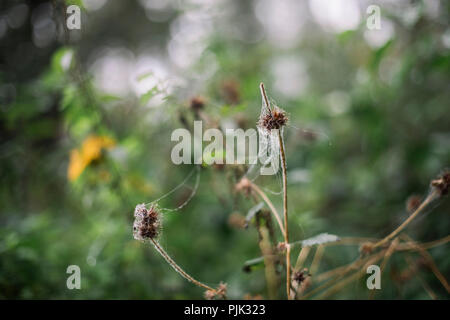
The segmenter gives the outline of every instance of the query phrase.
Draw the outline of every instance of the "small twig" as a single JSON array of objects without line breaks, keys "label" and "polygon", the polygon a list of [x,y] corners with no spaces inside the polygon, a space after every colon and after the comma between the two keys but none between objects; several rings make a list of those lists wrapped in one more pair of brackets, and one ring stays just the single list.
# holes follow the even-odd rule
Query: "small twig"
[{"label": "small twig", "polygon": [[413,244],[426,261],[429,267],[435,275],[436,277],[441,283],[449,294],[450,292],[450,287],[445,277],[440,271],[434,261],[431,255],[424,249],[408,236],[404,235],[405,238],[409,239]]},{"label": "small twig", "polygon": [[261,94],[264,100],[265,104],[266,105],[269,112],[271,112],[270,104],[267,97],[264,85],[261,81],[260,86],[260,88]]},{"label": "small twig", "polygon": [[[263,219],[259,213],[256,218],[257,223],[257,227],[259,235],[259,246],[264,258],[265,271],[265,275],[267,284],[268,295],[270,299],[275,299],[278,283],[275,266],[276,260],[276,256],[273,255],[273,247],[270,240],[270,236],[269,231],[267,227],[264,223],[264,220],[267,223],[266,219]],[[266,216],[271,217],[267,214]]]},{"label": "small twig", "polygon": [[322,299],[323,299],[337,292],[344,287],[350,283],[358,279],[364,275],[365,273],[362,271],[366,269],[365,267],[369,265],[373,264],[383,257],[385,255],[385,251],[381,251],[381,252],[375,255],[364,264],[363,265],[364,267],[353,274],[342,280],[330,287],[317,298]]},{"label": "small twig", "polygon": [[[427,293],[428,293],[431,298],[431,299],[436,300],[438,299],[438,297],[421,276],[418,272],[417,277]],[[406,254],[405,259],[408,265],[410,265],[410,266],[415,264],[411,257],[408,254],[407,256]]]},{"label": "small twig", "polygon": [[439,194],[437,190],[438,189],[434,189],[420,205],[401,225],[390,234],[383,239],[373,245],[373,249],[382,245],[389,241],[399,234],[405,227],[435,199]]},{"label": "small twig", "polygon": [[450,242],[450,235],[440,239],[424,243],[418,243],[414,244],[414,242],[401,244],[398,246],[397,250],[411,250],[415,248],[417,244],[418,245],[425,250],[427,250]]},{"label": "small twig", "polygon": [[175,271],[179,273],[182,277],[196,285],[202,288],[216,292],[217,290],[212,288],[201,282],[195,279],[187,273],[179,266],[176,263],[166,252],[159,244],[155,239],[151,238],[150,239],[153,244],[155,248],[168,263]]},{"label": "small twig", "polygon": [[314,257],[309,270],[311,274],[315,274],[317,270],[319,267],[324,251],[325,247],[323,245],[319,245],[316,250]]},{"label": "small twig", "polygon": [[283,137],[281,130],[278,130],[278,134],[280,149],[283,180],[283,203],[284,221],[284,225],[285,231],[284,236],[286,248],[286,270],[287,276],[286,283],[288,300],[290,296],[291,273],[290,250],[289,240],[288,221],[288,215],[287,192],[287,175],[286,160]]},{"label": "small twig", "polygon": [[[380,272],[382,278],[383,272],[389,259],[395,251],[399,241],[398,242],[398,238],[395,238],[391,243],[386,252],[383,258],[383,260],[380,267]],[[370,299],[373,299],[375,295],[377,290],[372,290],[369,296]]]},{"label": "small twig", "polygon": [[278,213],[276,209],[273,204],[264,192],[255,184],[249,181],[250,183],[251,188],[257,193],[268,206],[273,214],[278,224],[283,235],[283,238],[285,235],[285,230],[281,221]]}]

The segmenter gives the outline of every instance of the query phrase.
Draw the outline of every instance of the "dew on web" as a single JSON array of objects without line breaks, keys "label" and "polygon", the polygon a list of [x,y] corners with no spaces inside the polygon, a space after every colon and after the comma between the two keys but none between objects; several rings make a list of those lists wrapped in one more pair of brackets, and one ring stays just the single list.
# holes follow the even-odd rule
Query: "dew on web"
[{"label": "dew on web", "polygon": [[160,200],[161,200],[167,197],[183,187],[188,184],[189,180],[195,175],[195,181],[194,185],[191,189],[190,193],[186,200],[178,206],[174,208],[170,208],[158,207],[163,212],[173,212],[178,211],[185,207],[192,199],[195,195],[198,189],[200,180],[200,166],[195,166],[181,183],[165,194],[149,203],[145,205],[151,205],[158,204]]}]

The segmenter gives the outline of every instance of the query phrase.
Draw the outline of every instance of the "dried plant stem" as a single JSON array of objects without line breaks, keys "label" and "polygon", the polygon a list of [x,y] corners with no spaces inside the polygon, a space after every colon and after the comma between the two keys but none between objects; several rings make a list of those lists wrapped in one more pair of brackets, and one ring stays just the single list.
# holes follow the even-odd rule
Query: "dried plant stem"
[{"label": "dried plant stem", "polygon": [[373,242],[379,240],[375,238],[357,237],[344,237],[339,240],[335,242],[331,242],[322,244],[322,245],[327,247],[330,246],[349,245],[360,245],[365,242]]},{"label": "dried plant stem", "polygon": [[383,239],[376,243],[373,247],[373,249],[380,246],[384,245],[384,244],[392,239],[400,233],[411,221],[429,205],[438,195],[438,191],[435,191],[438,189],[434,189],[427,197],[413,213],[396,229],[390,234]]},{"label": "dried plant stem", "polygon": [[419,245],[422,249],[427,250],[450,242],[450,235],[449,235],[445,237],[440,239],[424,243],[409,243],[409,242],[402,244],[398,246],[398,250],[410,250],[415,249]]},{"label": "dried plant stem", "polygon": [[415,243],[416,242],[406,234],[402,236],[412,242],[414,246],[422,256],[425,260],[428,266],[432,271],[436,277],[441,283],[448,293],[450,293],[450,287],[445,276],[441,273],[433,259],[431,255],[424,249],[419,245]]},{"label": "dried plant stem", "polygon": [[[428,293],[431,299],[436,300],[438,299],[438,296],[436,294],[429,286],[421,276],[420,274],[417,274],[417,277],[427,293]],[[406,255],[405,258],[407,264],[411,266],[415,264],[411,257],[408,255]]]},{"label": "dried plant stem", "polygon": [[[350,263],[346,265],[342,266],[336,268],[323,273],[316,276],[312,275],[318,283],[319,282],[326,281],[317,287],[311,290],[301,297],[301,299],[306,299],[310,297],[324,289],[325,289],[338,282],[347,274],[352,271],[361,268],[362,265],[376,255],[376,254],[372,254],[372,255],[362,258],[361,257]],[[384,254],[385,250],[380,252]]]},{"label": "dried plant stem", "polygon": [[284,223],[284,227],[285,231],[284,236],[286,248],[286,284],[287,296],[289,300],[290,298],[291,274],[290,247],[289,243],[288,220],[288,214],[287,191],[287,175],[286,160],[284,144],[283,138],[281,130],[278,130],[278,135],[280,148],[281,162],[283,181],[283,203]]},{"label": "dried plant stem", "polygon": [[375,263],[379,260],[385,255],[385,251],[379,252],[381,253],[376,254],[370,258],[363,264],[363,268],[357,271],[353,274],[344,279],[343,279],[327,289],[327,290],[317,297],[319,299],[324,299],[333,294],[337,292],[350,283],[362,277],[365,273],[362,271],[366,269],[367,265],[368,266]]},{"label": "dried plant stem", "polygon": [[[311,247],[302,247],[300,250],[294,269],[294,273],[299,271],[303,267],[311,249]],[[291,295],[291,299],[297,299],[295,298],[302,293],[300,291],[304,292],[302,291],[304,290],[298,290],[301,288],[299,283],[295,281],[292,281],[292,287],[290,297]]]},{"label": "dried plant stem", "polygon": [[260,237],[259,245],[264,258],[265,271],[265,275],[266,279],[269,299],[276,299],[276,294],[278,283],[275,266],[276,261],[277,257],[273,255],[273,250],[272,245],[270,241],[270,237],[268,228],[260,220],[259,222],[258,229]]},{"label": "dried plant stem", "polygon": [[176,263],[166,252],[159,244],[157,241],[151,238],[152,239],[150,239],[153,244],[155,248],[174,270],[179,273],[182,277],[196,285],[202,288],[216,292],[216,289],[214,289],[199,281],[195,279],[187,273],[179,266]]},{"label": "dried plant stem", "polygon": [[308,256],[311,249],[311,247],[303,247],[301,249],[296,262],[295,267],[295,271],[297,271],[301,269],[303,267],[306,260]]},{"label": "dried plant stem", "polygon": [[[397,238],[396,238],[392,241],[385,254],[382,261],[380,268],[381,278],[383,275],[383,273],[388,262],[390,258],[396,249],[399,242],[398,236]],[[377,292],[377,290],[372,290],[369,295],[369,299],[373,299],[375,295]]]},{"label": "dried plant stem", "polygon": [[260,86],[261,95],[263,96],[263,98],[265,103],[269,111],[271,111],[269,102],[267,96],[264,85],[261,81]]},{"label": "dried plant stem", "polygon": [[325,247],[323,245],[319,245],[316,250],[314,257],[309,270],[311,274],[315,274],[319,267],[324,251]]},{"label": "dried plant stem", "polygon": [[283,235],[284,238],[285,236],[285,230],[282,223],[280,219],[280,217],[276,209],[273,204],[264,192],[255,184],[251,182],[250,183],[251,188],[255,191],[268,206],[273,214],[278,224]]}]

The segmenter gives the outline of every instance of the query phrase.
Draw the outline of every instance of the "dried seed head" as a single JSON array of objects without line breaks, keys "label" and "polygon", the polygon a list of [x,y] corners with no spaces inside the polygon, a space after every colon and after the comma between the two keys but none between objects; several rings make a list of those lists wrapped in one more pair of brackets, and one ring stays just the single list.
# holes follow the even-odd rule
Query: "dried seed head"
[{"label": "dried seed head", "polygon": [[160,215],[155,205],[152,205],[148,210],[144,204],[138,204],[135,209],[134,214],[135,219],[133,225],[133,235],[135,239],[143,241],[156,238],[160,232],[161,224]]},{"label": "dried seed head", "polygon": [[420,205],[422,201],[422,197],[418,195],[413,195],[409,197],[406,202],[406,208],[409,213],[413,213]]},{"label": "dried seed head", "polygon": [[294,281],[298,282],[298,284],[300,284],[304,282],[306,278],[310,276],[307,269],[306,268],[301,271],[298,271],[293,274],[293,276],[292,276]]},{"label": "dried seed head", "polygon": [[277,245],[276,249],[281,253],[285,251],[286,251],[287,247],[286,249],[286,243],[284,242],[279,242]]},{"label": "dried seed head", "polygon": [[204,98],[200,96],[195,96],[197,97],[193,97],[190,102],[190,108],[194,110],[194,111],[198,111],[204,108],[205,104],[205,102]]},{"label": "dried seed head", "polygon": [[206,290],[204,295],[205,299],[209,300],[218,299],[224,299],[226,298],[227,288],[227,284],[221,282],[217,288],[218,289],[212,290]]},{"label": "dried seed head", "polygon": [[249,196],[251,192],[252,187],[251,186],[251,182],[248,178],[244,177],[235,185],[235,187],[236,191],[241,192],[242,192],[247,196]]},{"label": "dried seed head", "polygon": [[205,299],[208,300],[212,300],[214,299],[216,295],[216,291],[212,290],[206,290],[204,294]]},{"label": "dried seed head", "polygon": [[266,113],[260,117],[258,124],[258,126],[268,131],[270,131],[276,129],[280,129],[286,125],[288,121],[288,118],[285,111],[277,107],[274,108],[274,109],[269,112]]},{"label": "dried seed head", "polygon": [[370,254],[373,250],[374,244],[371,242],[365,242],[363,243],[362,243],[359,249],[360,253],[363,255]]},{"label": "dried seed head", "polygon": [[237,105],[240,101],[239,83],[233,80],[227,80],[222,83],[221,89],[221,93],[226,103],[230,104],[231,105]]},{"label": "dried seed head", "polygon": [[439,178],[431,181],[431,186],[438,192],[440,196],[447,195],[449,191],[450,185],[450,171],[446,170]]}]

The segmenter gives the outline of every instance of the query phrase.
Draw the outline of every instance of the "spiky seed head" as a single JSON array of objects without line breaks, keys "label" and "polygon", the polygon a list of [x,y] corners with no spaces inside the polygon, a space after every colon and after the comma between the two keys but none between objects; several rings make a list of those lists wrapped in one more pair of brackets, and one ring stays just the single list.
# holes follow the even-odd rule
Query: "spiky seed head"
[{"label": "spiky seed head", "polygon": [[292,279],[300,284],[303,283],[305,279],[309,276],[310,276],[307,269],[305,267],[303,270],[295,272],[292,277],[294,278]]},{"label": "spiky seed head", "polygon": [[406,204],[406,208],[409,213],[413,213],[420,205],[422,201],[422,197],[418,195],[412,195],[407,199]]},{"label": "spiky seed head", "polygon": [[190,108],[195,111],[198,111],[204,108],[205,104],[205,100],[204,98],[200,96],[195,96],[197,97],[193,97],[190,102]]},{"label": "spiky seed head", "polygon": [[280,129],[286,125],[288,121],[288,119],[287,115],[285,111],[277,107],[274,108],[274,109],[269,112],[266,113],[261,116],[258,123],[258,126],[270,132],[271,131],[275,129],[279,130]]},{"label": "spiky seed head", "polygon": [[359,249],[360,254],[364,256],[371,253],[372,252],[374,248],[374,244],[371,242],[366,242],[362,243]]},{"label": "spiky seed head", "polygon": [[239,192],[243,192],[245,194],[243,195],[249,196],[251,193],[252,188],[251,183],[251,182],[248,178],[244,176],[235,186],[235,190]]},{"label": "spiky seed head", "polygon": [[222,95],[226,103],[231,105],[235,105],[239,104],[240,100],[240,97],[239,84],[237,81],[233,80],[229,80],[225,81],[222,83],[221,90]]},{"label": "spiky seed head", "polygon": [[136,240],[143,241],[156,238],[160,232],[161,224],[160,215],[156,206],[152,205],[148,210],[144,204],[138,204],[135,209],[134,214],[135,219],[133,225],[133,235]]}]

